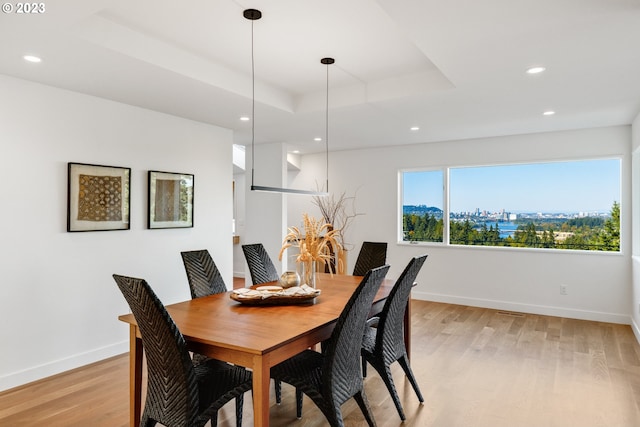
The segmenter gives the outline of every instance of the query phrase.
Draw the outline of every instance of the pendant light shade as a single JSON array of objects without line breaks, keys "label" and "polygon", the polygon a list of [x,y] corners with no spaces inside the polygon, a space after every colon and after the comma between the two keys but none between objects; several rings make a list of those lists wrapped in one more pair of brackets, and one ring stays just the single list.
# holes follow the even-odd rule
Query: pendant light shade
[{"label": "pendant light shade", "polygon": [[243,13],[244,17],[251,21],[251,58],[252,80],[252,114],[251,119],[252,123],[251,136],[251,154],[252,158],[251,163],[251,191],[258,191],[282,193],[290,193],[317,196],[324,196],[328,195],[329,154],[328,147],[328,112],[329,80],[329,74],[328,67],[336,61],[332,58],[325,58],[321,59],[321,63],[327,66],[326,106],[325,119],[325,148],[326,170],[326,176],[325,191],[311,191],[287,188],[276,187],[255,185],[254,181],[255,149],[255,71],[254,48],[254,21],[261,19],[262,15],[261,11],[254,9],[246,9]]}]

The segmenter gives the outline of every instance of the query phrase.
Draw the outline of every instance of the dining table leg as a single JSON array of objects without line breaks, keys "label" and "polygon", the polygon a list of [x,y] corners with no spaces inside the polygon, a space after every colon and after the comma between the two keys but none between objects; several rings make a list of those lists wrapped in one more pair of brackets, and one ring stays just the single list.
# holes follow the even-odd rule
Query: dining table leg
[{"label": "dining table leg", "polygon": [[142,377],[143,348],[142,344],[142,340],[138,337],[136,325],[130,325],[130,424],[131,427],[139,427],[140,423],[141,413]]},{"label": "dining table leg", "polygon": [[253,383],[252,381],[253,391],[254,426],[255,427],[269,427],[269,416],[270,398],[269,394],[270,380],[270,367],[267,362],[267,358],[260,356],[255,356],[253,366]]}]

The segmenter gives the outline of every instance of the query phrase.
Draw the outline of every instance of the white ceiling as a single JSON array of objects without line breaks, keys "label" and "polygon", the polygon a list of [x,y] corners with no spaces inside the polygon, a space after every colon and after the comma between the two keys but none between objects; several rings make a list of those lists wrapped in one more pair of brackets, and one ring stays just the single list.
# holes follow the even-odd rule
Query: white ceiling
[{"label": "white ceiling", "polygon": [[[260,8],[264,18],[253,23],[256,84],[255,143],[282,142],[305,153],[323,150],[325,144],[312,141],[315,136],[324,137],[327,68],[319,62],[325,56],[335,57],[336,63],[329,67],[329,146],[335,150],[627,124],[640,112],[640,0],[271,0],[267,2],[238,0],[58,0],[45,2],[45,14],[0,13],[0,73],[233,129],[236,143],[247,144],[251,142],[251,123],[241,122],[238,117],[251,114],[251,23],[241,15],[245,8]],[[524,70],[533,65],[544,65],[548,71],[538,75],[527,75]],[[29,64],[21,58],[27,53],[42,57],[41,64]],[[557,111],[554,116],[542,116],[545,110]],[[410,131],[410,126],[420,126],[420,131]]]}]

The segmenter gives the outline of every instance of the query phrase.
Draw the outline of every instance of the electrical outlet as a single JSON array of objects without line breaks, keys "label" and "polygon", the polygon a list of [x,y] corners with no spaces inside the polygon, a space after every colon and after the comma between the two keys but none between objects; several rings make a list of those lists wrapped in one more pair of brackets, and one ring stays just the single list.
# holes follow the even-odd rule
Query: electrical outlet
[{"label": "electrical outlet", "polygon": [[563,295],[568,295],[568,288],[566,284],[561,284],[560,287],[560,294]]}]

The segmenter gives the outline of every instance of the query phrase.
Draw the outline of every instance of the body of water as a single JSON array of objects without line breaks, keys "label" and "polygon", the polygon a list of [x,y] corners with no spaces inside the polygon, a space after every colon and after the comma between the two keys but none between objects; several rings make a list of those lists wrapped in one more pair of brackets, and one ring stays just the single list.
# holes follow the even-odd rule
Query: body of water
[{"label": "body of water", "polygon": [[[518,227],[518,225],[512,222],[485,222],[487,229],[493,226],[494,228],[498,226],[500,232],[499,234],[500,238],[506,238],[510,236],[513,237],[514,234]],[[476,230],[481,230],[482,222],[475,227]]]}]

